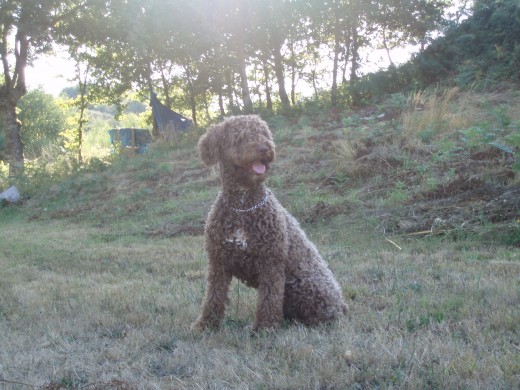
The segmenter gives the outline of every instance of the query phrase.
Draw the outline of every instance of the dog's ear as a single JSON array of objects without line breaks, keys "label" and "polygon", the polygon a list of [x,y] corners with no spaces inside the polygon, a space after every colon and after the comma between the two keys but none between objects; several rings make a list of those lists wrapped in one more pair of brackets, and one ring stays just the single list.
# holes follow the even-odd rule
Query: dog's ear
[{"label": "dog's ear", "polygon": [[220,131],[220,125],[214,125],[208,129],[204,135],[202,135],[198,142],[199,152],[200,156],[202,160],[206,166],[210,166],[215,164],[218,162],[219,156],[218,134]]}]

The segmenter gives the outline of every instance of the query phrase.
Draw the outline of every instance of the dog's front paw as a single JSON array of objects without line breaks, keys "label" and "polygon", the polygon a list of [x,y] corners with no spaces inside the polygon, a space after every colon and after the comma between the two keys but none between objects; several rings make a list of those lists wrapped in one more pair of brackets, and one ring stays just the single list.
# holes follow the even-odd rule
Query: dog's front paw
[{"label": "dog's front paw", "polygon": [[200,318],[193,323],[192,322],[191,329],[193,331],[203,331],[209,328],[210,328],[210,326],[207,322]]},{"label": "dog's front paw", "polygon": [[209,319],[203,316],[200,316],[191,326],[191,330],[196,331],[202,331],[210,329],[216,329],[219,327],[220,323],[221,322],[214,318],[209,317]]}]

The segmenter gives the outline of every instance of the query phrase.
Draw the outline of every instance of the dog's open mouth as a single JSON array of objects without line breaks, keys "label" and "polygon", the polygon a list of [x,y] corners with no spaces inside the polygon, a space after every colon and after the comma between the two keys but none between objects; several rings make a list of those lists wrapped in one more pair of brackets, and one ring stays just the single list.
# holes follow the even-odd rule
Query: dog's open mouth
[{"label": "dog's open mouth", "polygon": [[260,161],[256,161],[255,163],[254,161],[251,167],[253,172],[259,175],[264,175],[267,169],[266,165],[262,162]]}]

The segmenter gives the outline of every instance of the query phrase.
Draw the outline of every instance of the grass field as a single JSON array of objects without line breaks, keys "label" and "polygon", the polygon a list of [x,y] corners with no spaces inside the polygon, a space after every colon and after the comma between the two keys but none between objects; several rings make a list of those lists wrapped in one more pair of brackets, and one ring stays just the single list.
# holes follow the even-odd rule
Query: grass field
[{"label": "grass field", "polygon": [[[0,388],[87,389],[281,389],[465,388],[510,389],[520,387],[520,225],[518,173],[513,169],[516,159],[488,142],[507,147],[519,131],[518,94],[512,93],[511,106],[495,105],[475,119],[458,128],[440,127],[404,131],[419,113],[405,102],[398,117],[389,102],[369,113],[331,112],[288,119],[270,118],[279,153],[269,185],[284,205],[297,217],[338,278],[350,309],[348,315],[337,323],[315,328],[287,325],[278,331],[252,336],[250,327],[255,309],[255,292],[234,280],[224,326],[216,332],[194,333],[189,328],[198,314],[204,291],[206,259],[202,234],[204,219],[219,188],[218,173],[201,166],[195,146],[196,134],[176,147],[156,146],[145,156],[117,159],[109,165],[97,164],[30,192],[22,204],[0,207]],[[449,97],[464,100],[467,112],[473,104],[469,96]],[[381,111],[388,113],[385,121],[373,120]],[[484,128],[497,135],[488,141]]]}]

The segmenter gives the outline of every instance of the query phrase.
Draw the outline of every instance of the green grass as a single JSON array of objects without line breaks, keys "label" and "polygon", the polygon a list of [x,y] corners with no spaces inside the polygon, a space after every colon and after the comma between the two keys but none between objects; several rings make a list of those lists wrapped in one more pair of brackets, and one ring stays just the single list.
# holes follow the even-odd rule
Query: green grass
[{"label": "green grass", "polygon": [[[256,292],[234,280],[224,324],[218,332],[194,333],[189,328],[199,313],[205,286],[206,257],[202,234],[203,221],[219,188],[218,173],[199,162],[194,139],[183,139],[183,147],[153,147],[147,155],[113,160],[110,164],[87,168],[42,186],[20,205],[0,206],[0,388],[25,388],[20,383],[47,388],[176,388],[285,389],[428,388],[517,388],[520,384],[520,253],[516,247],[520,234],[513,208],[500,209],[503,219],[491,223],[485,208],[513,201],[484,203],[483,198],[469,199],[466,210],[454,185],[453,164],[460,172],[459,159],[442,154],[441,162],[432,158],[439,148],[423,154],[409,148],[421,139],[415,138],[401,145],[393,123],[368,125],[359,118],[348,132],[343,132],[344,123],[310,130],[311,119],[299,120],[306,126],[303,132],[280,118],[274,118],[278,157],[269,184],[282,203],[297,217],[337,277],[350,308],[347,316],[334,324],[313,328],[286,324],[279,330],[251,336],[251,325],[255,314]],[[438,230],[423,233],[436,218],[443,220]],[[499,196],[515,190],[518,178],[513,178]],[[334,148],[337,141],[352,144],[354,149]],[[367,152],[365,160],[358,160],[354,148]],[[362,126],[363,140],[356,140],[357,126]],[[484,188],[493,189],[493,182],[480,179]]]}]

